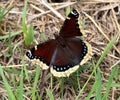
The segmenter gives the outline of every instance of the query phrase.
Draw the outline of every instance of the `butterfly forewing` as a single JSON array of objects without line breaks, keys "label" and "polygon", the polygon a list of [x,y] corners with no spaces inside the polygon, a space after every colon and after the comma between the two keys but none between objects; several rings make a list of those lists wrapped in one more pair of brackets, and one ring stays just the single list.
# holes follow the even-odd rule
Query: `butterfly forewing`
[{"label": "butterfly forewing", "polygon": [[78,10],[73,9],[66,19],[60,31],[60,35],[65,38],[68,38],[77,36],[81,36],[82,35],[80,27],[81,27],[80,20],[81,20],[80,15],[77,11]]}]

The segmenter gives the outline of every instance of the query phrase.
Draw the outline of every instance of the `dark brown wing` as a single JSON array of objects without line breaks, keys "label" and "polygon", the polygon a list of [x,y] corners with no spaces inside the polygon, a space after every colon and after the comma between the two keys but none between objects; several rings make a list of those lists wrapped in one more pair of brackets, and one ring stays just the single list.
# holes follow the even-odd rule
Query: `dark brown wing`
[{"label": "dark brown wing", "polygon": [[65,21],[60,31],[60,36],[65,37],[63,38],[68,38],[77,36],[81,36],[83,34],[82,30],[81,19],[80,15],[77,10],[73,9],[68,16]]},{"label": "dark brown wing", "polygon": [[91,56],[92,50],[91,52],[91,47],[87,42],[83,42],[82,40],[75,38],[70,38],[72,39],[67,39],[66,44],[67,44],[66,47],[62,48],[63,47],[58,47],[57,53],[56,55],[56,59],[53,64],[53,67],[51,67],[51,73],[55,76],[60,77],[64,77],[68,76],[72,73],[78,69],[80,63],[80,65],[81,65],[85,63]]},{"label": "dark brown wing", "polygon": [[52,57],[56,47],[56,41],[54,40],[50,40],[48,41],[43,43],[36,46],[27,52],[26,53],[26,57],[31,61],[35,62],[40,65],[43,69],[47,69],[50,64]]}]

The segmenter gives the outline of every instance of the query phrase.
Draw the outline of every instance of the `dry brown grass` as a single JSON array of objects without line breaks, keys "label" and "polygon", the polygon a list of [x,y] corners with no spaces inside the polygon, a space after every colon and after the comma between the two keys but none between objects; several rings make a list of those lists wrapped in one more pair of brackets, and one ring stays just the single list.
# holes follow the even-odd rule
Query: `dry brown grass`
[{"label": "dry brown grass", "polygon": [[[88,41],[92,46],[93,52],[93,59],[95,64],[106,46],[113,37],[114,36],[119,32],[120,33],[120,10],[116,17],[116,13],[114,9],[115,7],[119,6],[119,0],[102,0],[104,1],[98,0],[82,0],[79,2],[75,3],[76,0],[72,0],[72,2],[52,3],[49,4],[49,6],[44,4],[43,0],[40,3],[36,0],[29,0],[28,2],[27,19],[27,23],[28,27],[31,23],[34,27],[35,35],[36,40],[38,43],[46,41],[41,37],[40,32],[45,33],[49,38],[53,38],[53,33],[58,33],[65,17],[65,10],[67,6],[70,6],[71,8],[75,8],[83,12],[86,16],[84,17],[86,21],[85,28],[85,33],[87,33],[83,36],[84,40]],[[25,52],[29,47],[24,46],[23,36],[22,32],[21,34],[15,36],[11,38],[12,42],[13,49],[12,51],[13,55],[9,57],[4,57],[6,56],[4,55],[9,53],[9,49],[6,41],[8,41],[7,39],[1,40],[0,43],[0,64],[4,67],[12,67],[17,69],[21,69],[22,66],[21,61],[22,57],[18,48],[16,47],[22,47],[23,51],[23,55]],[[0,3],[0,7],[7,5],[5,4],[9,4],[9,6],[13,6],[13,8],[5,17],[2,21],[1,25],[2,27],[0,30],[0,36],[8,34],[9,28],[10,27],[12,32],[15,32],[21,29],[22,25],[21,16],[23,9],[24,5],[24,1],[22,0],[1,0]],[[115,43],[113,47],[107,55],[104,60],[101,64],[100,67],[102,75],[102,81],[107,81],[113,65],[119,60],[120,60],[120,35],[119,36]],[[49,87],[49,82],[50,76],[49,71],[41,71],[39,84],[38,85],[38,89],[43,97],[47,99],[49,98],[43,93],[45,93],[44,89]],[[76,95],[78,91],[73,88],[70,83],[65,83],[65,87],[64,92],[65,92],[64,97],[65,100],[74,100]],[[120,88],[115,87],[111,89],[109,96],[109,100],[116,100],[120,95]],[[59,85],[56,80],[56,78],[54,78],[53,89],[53,93],[56,99],[60,100],[60,94]],[[90,67],[89,71],[88,71],[81,73],[80,77],[80,81],[81,87],[83,86],[85,82],[88,78],[92,70]],[[83,94],[79,97],[82,100],[87,96],[94,81],[94,76],[89,83]],[[3,83],[1,79],[0,82],[0,90],[4,96],[6,92],[5,90],[2,86]],[[29,73],[30,75],[34,73],[34,70],[30,70],[33,68],[28,68]],[[24,85],[24,87],[27,92],[27,83],[25,80]],[[16,76],[16,81],[20,80],[19,79],[18,75],[14,74],[15,73],[11,74]],[[11,83],[9,76],[6,72],[6,76]],[[120,80],[115,80],[113,81],[120,84]],[[34,43],[30,45],[32,47],[37,44],[35,43]],[[105,90],[104,87],[102,93],[104,94]],[[119,76],[120,74],[120,68],[119,69]],[[87,62],[90,63],[91,61]],[[120,67],[120,63],[119,66]]]}]

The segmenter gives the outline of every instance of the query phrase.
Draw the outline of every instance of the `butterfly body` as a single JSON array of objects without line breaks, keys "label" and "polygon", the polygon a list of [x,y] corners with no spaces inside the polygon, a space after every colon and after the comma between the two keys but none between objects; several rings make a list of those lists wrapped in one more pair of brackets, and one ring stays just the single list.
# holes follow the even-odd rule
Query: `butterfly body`
[{"label": "butterfly body", "polygon": [[30,50],[26,53],[26,57],[33,62],[35,62],[40,65],[43,69],[48,69],[49,67],[51,72],[54,76],[61,77],[66,77],[68,76],[79,68],[79,65],[82,65],[91,57],[92,53],[91,45],[90,45],[86,42],[78,38],[75,37],[77,36],[81,36],[82,34],[82,32],[80,28],[80,21],[79,23],[80,18],[79,13],[78,14],[77,10],[73,9],[66,19],[60,31],[59,35],[55,35],[55,39],[52,39],[45,42],[36,46]]}]

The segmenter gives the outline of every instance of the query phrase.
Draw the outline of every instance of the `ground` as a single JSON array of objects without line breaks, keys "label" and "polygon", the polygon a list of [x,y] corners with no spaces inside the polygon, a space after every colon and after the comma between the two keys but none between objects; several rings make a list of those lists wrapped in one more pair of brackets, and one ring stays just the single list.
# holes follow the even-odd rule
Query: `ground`
[{"label": "ground", "polygon": [[[24,58],[25,52],[39,43],[45,42],[47,36],[47,39],[54,39],[54,34],[58,34],[61,27],[66,17],[66,13],[69,8],[74,8],[78,10],[82,14],[83,20],[82,19],[85,34],[81,38],[91,44],[93,54],[91,59],[85,64],[85,70],[83,65],[83,70],[81,70],[67,78],[57,78],[51,75],[49,70],[44,70],[40,69],[38,81],[36,88],[36,98],[49,99],[49,94],[46,94],[46,89],[50,89],[51,92],[55,99],[56,100],[73,100],[78,97],[79,100],[83,100],[90,95],[91,100],[97,98],[97,93],[98,89],[101,89],[101,95],[104,96],[104,100],[120,100],[120,22],[120,4],[119,0],[110,0],[106,1],[106,0],[101,1],[97,0],[93,0],[89,1],[90,0],[78,1],[74,0],[70,1],[62,1],[58,3],[59,0],[55,3],[56,2],[49,1],[49,7],[44,4],[44,0],[39,1],[35,0],[28,0],[26,23],[27,27],[33,24],[34,34],[35,37],[33,42],[28,46],[26,46],[24,36],[25,36],[22,29],[22,14],[25,4],[24,0],[0,0],[0,11],[1,9],[0,16],[0,64],[4,72],[6,78],[15,97],[18,99],[16,91],[18,91],[19,84],[20,80],[21,71],[25,65],[23,79],[23,91],[24,91],[23,95],[26,100],[34,100],[30,92],[33,86],[36,70],[36,65],[32,65],[30,66]],[[92,75],[90,76],[92,72],[96,67],[100,57],[101,57],[103,52],[109,48],[106,49],[107,46],[111,41],[117,34],[118,36],[113,45],[111,49],[107,53],[104,58],[100,63]],[[7,90],[4,84],[4,80],[1,73],[0,82],[0,91],[1,89],[0,97],[5,100],[9,98]],[[95,89],[91,96],[90,94],[90,90],[91,92],[96,81],[96,80],[100,80],[99,87],[101,84],[101,88]],[[6,14],[2,18],[2,11],[5,7]],[[89,77],[90,77],[89,83],[88,81],[86,86],[85,84]],[[52,12],[56,9],[57,13]],[[26,75],[26,69],[28,76]],[[51,11],[50,8],[54,10]],[[106,94],[107,98],[105,99]],[[60,13],[60,18],[59,16]],[[29,77],[29,82],[28,80]],[[64,86],[63,84],[64,81]]]}]

